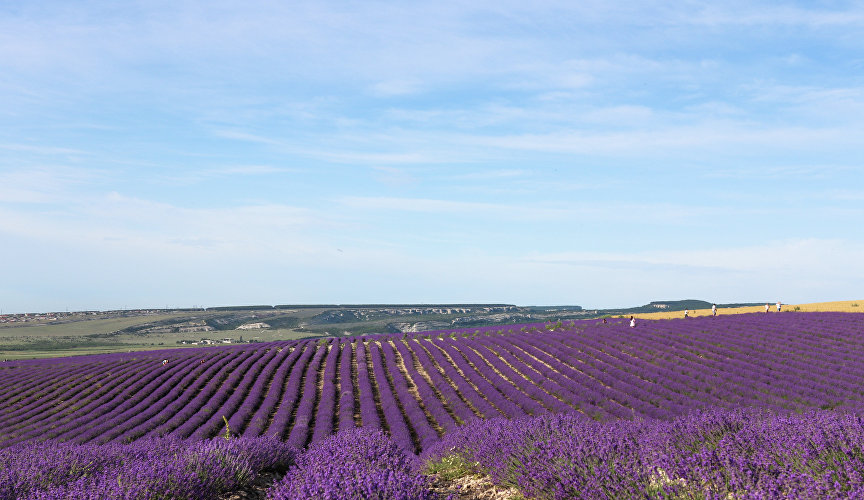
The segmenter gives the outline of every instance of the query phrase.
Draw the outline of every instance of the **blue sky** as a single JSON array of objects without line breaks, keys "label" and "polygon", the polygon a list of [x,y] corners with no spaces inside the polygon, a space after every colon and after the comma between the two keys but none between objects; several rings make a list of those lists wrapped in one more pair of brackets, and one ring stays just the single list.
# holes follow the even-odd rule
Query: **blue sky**
[{"label": "blue sky", "polygon": [[657,299],[700,298],[716,302],[782,300],[789,303],[864,298],[864,139],[864,2],[469,2],[123,2],[0,2],[0,307],[4,312],[267,303],[494,302],[602,307],[634,305]]}]

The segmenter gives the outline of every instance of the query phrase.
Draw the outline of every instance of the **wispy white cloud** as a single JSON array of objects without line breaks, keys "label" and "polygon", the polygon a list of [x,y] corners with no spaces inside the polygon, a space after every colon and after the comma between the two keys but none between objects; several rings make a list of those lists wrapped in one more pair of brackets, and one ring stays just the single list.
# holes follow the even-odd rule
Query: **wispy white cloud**
[{"label": "wispy white cloud", "polygon": [[[807,239],[773,242],[769,244],[738,247],[680,251],[670,250],[626,253],[614,252],[571,252],[538,255],[526,259],[532,262],[564,265],[609,267],[628,266],[692,269],[745,273],[769,269],[774,270],[798,270],[802,273],[815,275],[823,273],[850,273],[858,275],[864,272],[864,263],[851,262],[864,248],[861,242],[839,239],[831,240]],[[846,265],[839,267],[838,259]]]},{"label": "wispy white cloud", "polygon": [[864,201],[864,190],[858,189],[859,190],[851,189],[841,189],[837,190],[833,190],[824,194],[832,199],[848,201]]},{"label": "wispy white cloud", "polygon": [[213,133],[218,137],[235,140],[270,145],[280,146],[285,144],[284,142],[274,138],[242,131],[234,130],[217,130]]},{"label": "wispy white cloud", "polygon": [[35,203],[39,204],[70,202],[77,198],[76,190],[81,187],[104,178],[107,173],[98,170],[63,166],[43,166],[45,167],[21,168],[4,171],[0,170],[0,203]]},{"label": "wispy white cloud", "polygon": [[297,174],[308,172],[307,169],[295,167],[283,167],[264,164],[260,165],[233,165],[192,170],[172,171],[150,177],[152,181],[164,185],[176,186],[183,185],[192,185],[207,181],[220,181],[227,178],[245,178],[275,176],[281,176],[287,174]]},{"label": "wispy white cloud", "polygon": [[467,172],[453,175],[448,177],[454,180],[470,180],[474,181],[481,180],[511,180],[515,178],[523,178],[527,176],[528,171],[521,169],[490,169],[492,170],[487,170]]},{"label": "wispy white cloud", "polygon": [[236,165],[234,166],[230,166],[215,168],[206,172],[215,174],[232,175],[262,175],[288,173],[294,173],[303,171],[304,169],[280,167],[269,165]]},{"label": "wispy white cloud", "polygon": [[371,89],[373,94],[386,97],[391,96],[400,96],[414,94],[418,92],[422,89],[422,82],[418,79],[409,79],[405,80],[391,80],[378,82],[372,85]]},{"label": "wispy white cloud", "polygon": [[343,197],[337,201],[353,209],[413,212],[421,212],[433,214],[445,214],[463,216],[493,216],[497,218],[510,218],[523,219],[527,218],[558,219],[574,215],[575,210],[558,208],[545,208],[537,206],[517,206],[506,204],[414,198],[381,197]]},{"label": "wispy white cloud", "polygon": [[460,152],[439,146],[429,146],[429,137],[422,132],[416,133],[397,130],[391,133],[376,131],[360,130],[333,134],[327,137],[318,137],[312,144],[293,139],[282,139],[244,132],[230,131],[216,131],[217,136],[248,142],[264,144],[278,152],[338,164],[356,164],[369,166],[444,163],[452,163],[458,161],[473,161],[473,157],[460,155]]},{"label": "wispy white cloud", "polygon": [[331,153],[321,150],[317,151],[306,151],[307,155],[338,163],[377,164],[397,164],[401,165],[408,164],[435,163],[444,161],[434,156],[429,155],[424,152],[359,152],[353,151],[335,152]]},{"label": "wispy white cloud", "polygon": [[[800,239],[740,247],[723,247],[706,250],[640,252],[622,253],[573,252],[552,254],[539,254],[526,258],[526,262],[558,269],[564,278],[589,274],[600,283],[599,304],[612,306],[617,303],[615,295],[632,297],[631,303],[644,303],[662,296],[692,297],[721,302],[773,300],[781,299],[786,302],[805,302],[816,295],[831,301],[858,295],[848,283],[864,278],[864,265],[858,257],[864,250],[862,242],[839,239]],[[607,285],[616,282],[621,283],[621,287]],[[641,296],[630,291],[641,291]]]},{"label": "wispy white cloud", "polygon": [[309,252],[323,243],[321,237],[309,238],[308,235],[333,226],[307,208],[268,203],[216,208],[192,208],[131,197],[114,192],[106,195],[81,197],[74,201],[67,199],[63,210],[24,211],[8,208],[0,209],[0,232],[10,237],[22,237],[48,242],[59,247],[102,249],[109,248],[141,256],[153,251],[165,256],[176,254],[188,257],[201,250],[220,253],[226,257],[246,253],[250,255],[271,254],[276,250],[286,255]]},{"label": "wispy white cloud", "polygon": [[533,200],[529,203],[514,201],[503,203],[421,198],[349,196],[338,198],[337,202],[352,210],[381,211],[389,213],[414,212],[461,218],[472,217],[513,222],[535,221],[544,223],[581,221],[604,222],[633,225],[635,213],[642,224],[664,223],[670,224],[703,219],[709,217],[780,213],[780,209],[759,209],[747,207],[680,205],[662,202],[652,203],[627,203],[615,201],[551,201]]},{"label": "wispy white cloud", "polygon": [[710,3],[701,3],[700,12],[686,18],[678,18],[678,22],[684,24],[716,26],[802,26],[816,28],[823,28],[835,26],[851,26],[864,27],[864,9],[855,3],[851,4],[849,9],[832,9],[814,5],[809,8],[789,5],[764,4],[760,2],[748,3],[729,3],[721,5]]},{"label": "wispy white cloud", "polygon": [[856,174],[862,168],[857,166],[821,164],[804,164],[802,165],[766,165],[734,166],[721,169],[709,169],[701,173],[704,177],[716,179],[742,179],[807,180],[829,180]]},{"label": "wispy white cloud", "polygon": [[659,129],[608,132],[558,131],[546,134],[525,133],[520,135],[471,137],[474,143],[496,148],[568,154],[597,155],[622,157],[653,156],[700,151],[727,151],[731,148],[771,148],[775,150],[821,150],[829,145],[836,147],[858,148],[859,130],[842,127],[817,128],[780,126],[776,127],[753,127],[742,124],[715,122],[663,127]]},{"label": "wispy white cloud", "polygon": [[90,153],[79,149],[35,144],[9,143],[4,144],[0,144],[0,149],[17,152],[23,152],[32,153],[40,155],[85,155]]},{"label": "wispy white cloud", "polygon": [[373,171],[375,172],[375,178],[380,182],[389,186],[399,188],[400,188],[418,183],[418,178],[410,173],[407,169],[403,168],[389,167],[373,167]]}]

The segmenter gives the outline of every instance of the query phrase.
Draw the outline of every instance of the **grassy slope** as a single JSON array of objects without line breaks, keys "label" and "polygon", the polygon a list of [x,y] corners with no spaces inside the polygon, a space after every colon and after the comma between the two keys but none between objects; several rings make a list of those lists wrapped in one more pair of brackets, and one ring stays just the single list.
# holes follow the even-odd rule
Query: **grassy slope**
[{"label": "grassy slope", "polygon": [[281,329],[279,330],[266,330],[201,332],[186,334],[153,334],[146,337],[137,337],[130,335],[119,335],[104,343],[94,343],[90,345],[73,344],[67,347],[57,343],[49,348],[42,348],[38,345],[25,349],[0,349],[0,359],[16,360],[21,359],[51,358],[69,356],[118,352],[155,350],[162,349],[205,347],[201,345],[183,345],[175,343],[177,339],[183,339],[196,340],[201,337],[216,339],[223,337],[237,337],[242,334],[245,339],[253,339],[263,342],[269,342],[281,340],[293,340],[318,336],[314,333]]},{"label": "grassy slope", "polygon": [[236,330],[205,332],[150,334],[143,335],[119,334],[104,338],[97,337],[138,325],[167,320],[183,320],[193,315],[199,319],[215,313],[198,312],[192,313],[187,312],[116,318],[100,318],[54,323],[40,323],[29,325],[8,324],[0,326],[0,359],[21,359],[48,358],[68,356],[185,347],[176,343],[177,340],[197,340],[203,337],[215,339],[226,337],[253,339],[263,342],[298,339],[318,335],[313,332],[300,332],[290,329],[254,330],[240,331]]},{"label": "grassy slope", "polygon": [[[169,314],[100,319],[85,320],[50,324],[43,323],[31,326],[16,326],[12,324],[0,327],[0,339],[11,337],[36,336],[42,337],[65,336],[84,336],[98,334],[106,334],[130,327],[163,320],[188,317],[190,313],[173,313]],[[199,316],[203,316],[207,313],[195,313]]]}]

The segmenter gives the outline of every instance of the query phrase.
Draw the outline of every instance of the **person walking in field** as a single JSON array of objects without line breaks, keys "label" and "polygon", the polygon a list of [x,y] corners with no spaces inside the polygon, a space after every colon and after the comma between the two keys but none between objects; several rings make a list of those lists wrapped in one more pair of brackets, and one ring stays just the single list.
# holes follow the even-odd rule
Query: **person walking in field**
[{"label": "person walking in field", "polygon": [[716,317],[717,315],[717,309],[716,304],[712,304],[712,315]]},{"label": "person walking in field", "polygon": [[684,317],[685,319],[689,318],[689,310],[687,310],[685,309],[684,313]]},{"label": "person walking in field", "polygon": [[781,312],[781,302],[778,300],[776,304],[776,306],[777,312]]},{"label": "person walking in field", "polygon": [[636,325],[636,321],[634,316],[631,316],[630,319],[630,326],[631,328],[635,328]]},{"label": "person walking in field", "polygon": [[770,309],[769,303],[768,305],[766,302],[765,307],[765,313],[768,313]]}]

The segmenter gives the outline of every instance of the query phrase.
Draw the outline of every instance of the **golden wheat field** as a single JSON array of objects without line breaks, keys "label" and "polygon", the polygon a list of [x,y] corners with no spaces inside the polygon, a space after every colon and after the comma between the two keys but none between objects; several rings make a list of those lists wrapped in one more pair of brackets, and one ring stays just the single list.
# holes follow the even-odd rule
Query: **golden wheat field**
[{"label": "golden wheat field", "polygon": [[[864,312],[864,300],[851,300],[847,301],[823,302],[816,303],[798,304],[782,304],[782,311],[821,312],[826,312],[830,311],[841,312]],[[683,317],[684,311],[669,311],[665,312],[646,313],[634,314],[635,317],[643,319],[661,319],[678,318]],[[764,312],[764,305],[756,306],[730,308],[718,308],[718,314],[736,314],[741,313]],[[711,315],[711,309],[689,310],[689,316],[702,316]],[[776,312],[776,303],[770,303],[770,312]]]}]

